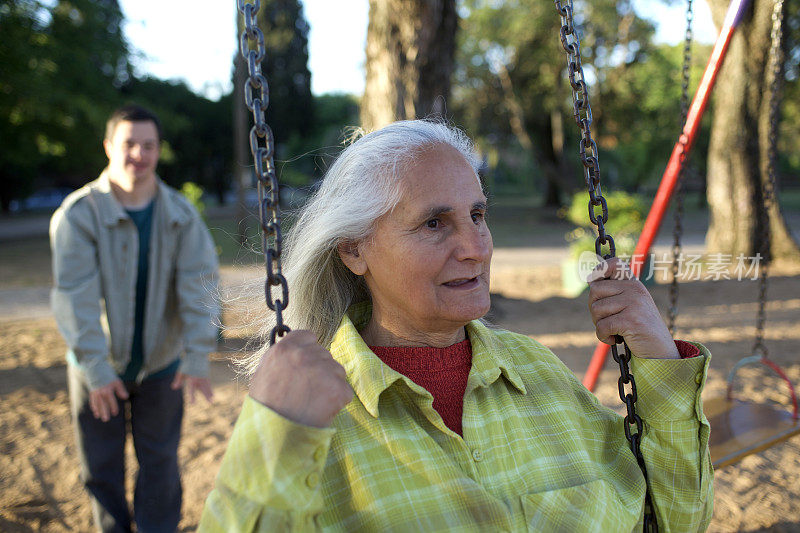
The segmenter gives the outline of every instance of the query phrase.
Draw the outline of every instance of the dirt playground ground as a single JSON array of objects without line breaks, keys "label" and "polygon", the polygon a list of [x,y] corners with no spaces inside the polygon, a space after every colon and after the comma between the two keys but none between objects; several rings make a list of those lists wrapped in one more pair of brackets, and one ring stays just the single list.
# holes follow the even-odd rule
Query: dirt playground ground
[{"label": "dirt playground ground", "polygon": [[[0,289],[7,299],[0,306],[0,531],[92,531],[90,505],[78,478],[78,464],[69,412],[65,377],[64,344],[51,317],[44,313],[26,312],[24,299],[45,293],[49,282],[46,265],[31,273],[28,263],[11,258],[23,242],[0,244],[8,259],[0,262]],[[596,342],[586,308],[586,295],[573,299],[562,296],[558,265],[525,266],[525,250],[506,253],[498,248],[492,274],[493,299],[492,320],[503,327],[533,336],[553,349],[580,378]],[[715,509],[710,531],[800,531],[800,436],[715,472]],[[719,280],[687,281],[682,287],[678,337],[704,342],[714,355],[704,398],[722,393],[726,376],[736,361],[747,355],[752,343],[757,291],[756,281]],[[184,493],[182,531],[193,531],[212,485],[247,388],[243,382],[236,379],[225,353],[215,354],[211,376],[215,386],[215,402],[209,406],[202,400],[187,406],[180,452]],[[800,264],[777,267],[770,288],[766,336],[771,356],[782,366],[795,384],[800,384]],[[754,401],[786,405],[789,399],[784,385],[762,370],[755,368],[742,370],[736,394]],[[602,373],[596,393],[605,404],[617,408],[615,366],[612,361]],[[227,268],[223,274],[227,284],[262,275],[259,268]],[[668,298],[667,285],[658,284],[650,288],[660,309],[665,310]],[[129,495],[133,482],[133,465],[128,475]],[[230,310],[223,319],[228,323],[235,320]],[[130,465],[136,464],[129,448]]]}]

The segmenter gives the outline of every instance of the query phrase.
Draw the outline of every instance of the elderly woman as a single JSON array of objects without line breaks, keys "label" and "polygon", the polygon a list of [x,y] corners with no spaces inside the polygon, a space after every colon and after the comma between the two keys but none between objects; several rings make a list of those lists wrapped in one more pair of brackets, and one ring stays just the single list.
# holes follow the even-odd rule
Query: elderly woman
[{"label": "elderly woman", "polygon": [[[490,308],[489,275],[493,241],[486,221],[487,201],[476,173],[478,161],[467,138],[458,130],[427,121],[396,122],[355,142],[339,156],[288,238],[285,266],[292,293],[290,324],[297,328],[254,361],[251,386],[199,526],[205,531],[329,530],[334,531],[630,531],[642,527],[646,482],[624,436],[622,418],[600,404],[550,350],[526,336],[488,327],[481,319]],[[622,334],[635,356],[630,363],[640,392],[636,408],[644,420],[642,447],[660,531],[704,531],[710,519],[713,498],[712,474],[707,445],[710,430],[701,410],[700,395],[709,355],[703,346],[673,341],[647,291],[615,259],[593,274],[589,308],[601,341]]]}]

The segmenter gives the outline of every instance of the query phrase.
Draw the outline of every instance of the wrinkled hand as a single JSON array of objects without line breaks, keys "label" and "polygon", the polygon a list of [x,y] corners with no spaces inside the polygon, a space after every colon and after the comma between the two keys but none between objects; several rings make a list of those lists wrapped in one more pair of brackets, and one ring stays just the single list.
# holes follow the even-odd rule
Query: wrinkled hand
[{"label": "wrinkled hand", "polygon": [[336,414],[353,399],[353,391],[347,381],[345,369],[334,360],[330,352],[319,345],[314,334],[309,331],[296,330],[289,333],[269,349],[262,358],[251,380],[249,393],[251,397],[286,418],[297,423],[320,428],[329,426]]},{"label": "wrinkled hand", "polygon": [[641,282],[635,279],[625,263],[617,258],[612,258],[599,264],[589,276],[589,309],[596,328],[597,339],[607,344],[615,344],[614,335],[622,336],[633,354],[643,358],[680,358],[678,351],[668,329],[662,319],[650,294]]},{"label": "wrinkled hand", "polygon": [[189,395],[189,403],[193,404],[195,400],[195,392],[198,391],[202,394],[209,403],[213,401],[213,392],[212,387],[208,378],[197,377],[177,372],[174,379],[171,384],[171,389],[176,390],[185,387]]},{"label": "wrinkled hand", "polygon": [[104,422],[109,421],[112,416],[116,416],[119,412],[119,406],[117,398],[124,400],[128,398],[128,392],[121,380],[117,379],[109,384],[90,391],[89,394],[89,405],[94,417],[100,419]]}]

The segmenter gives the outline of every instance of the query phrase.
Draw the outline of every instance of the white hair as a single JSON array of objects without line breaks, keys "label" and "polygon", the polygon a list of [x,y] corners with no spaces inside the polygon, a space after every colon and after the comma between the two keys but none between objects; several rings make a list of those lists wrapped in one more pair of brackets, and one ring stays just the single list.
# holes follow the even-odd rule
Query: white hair
[{"label": "white hair", "polygon": [[[368,300],[370,296],[364,279],[350,271],[340,259],[337,248],[341,242],[358,242],[370,236],[378,219],[392,210],[401,199],[400,173],[405,165],[426,148],[437,145],[448,145],[459,151],[477,174],[481,163],[470,139],[460,129],[430,120],[409,120],[396,122],[365,135],[343,150],[326,173],[318,190],[310,199],[287,234],[282,255],[283,272],[289,283],[289,304],[283,316],[292,329],[306,329],[313,332],[322,346],[329,345],[346,311],[352,304]],[[268,346],[264,346],[240,364],[251,375]],[[271,312],[260,337],[266,339],[275,321]]]}]

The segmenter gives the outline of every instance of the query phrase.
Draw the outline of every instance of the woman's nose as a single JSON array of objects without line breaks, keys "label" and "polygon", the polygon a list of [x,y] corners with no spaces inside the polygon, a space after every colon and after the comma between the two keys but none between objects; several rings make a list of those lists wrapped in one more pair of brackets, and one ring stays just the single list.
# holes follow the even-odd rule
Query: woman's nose
[{"label": "woman's nose", "polygon": [[485,223],[476,224],[469,222],[471,224],[463,226],[459,232],[456,256],[457,260],[472,260],[480,262],[490,259],[492,253],[493,245],[491,235],[489,230]]}]

